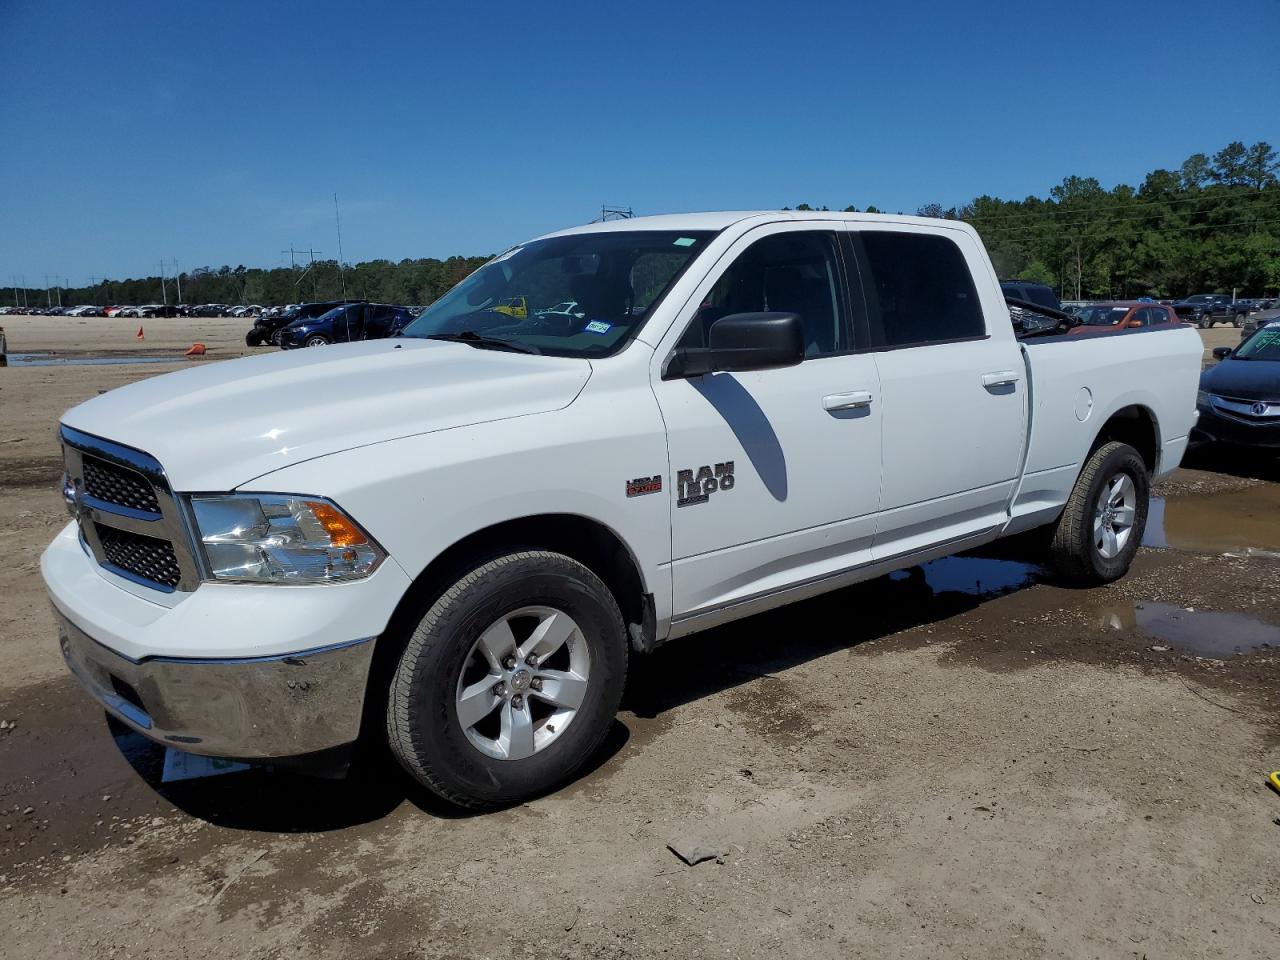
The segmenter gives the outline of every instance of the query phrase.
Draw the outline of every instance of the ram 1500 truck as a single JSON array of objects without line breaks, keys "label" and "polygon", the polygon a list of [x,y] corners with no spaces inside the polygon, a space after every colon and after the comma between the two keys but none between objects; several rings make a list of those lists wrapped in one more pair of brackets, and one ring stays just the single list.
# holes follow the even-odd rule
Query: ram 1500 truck
[{"label": "ram 1500 truck", "polygon": [[[1054,570],[1076,583],[1100,584],[1124,575],[1143,536],[1151,481],[1179,464],[1194,420],[1202,344],[1192,328],[1017,340],[997,278],[976,232],[961,222],[853,214],[775,212],[660,216],[576,227],[513,247],[465,279],[395,338],[234,360],[133,383],[70,409],[61,422],[70,521],[41,560],[69,669],[112,716],[163,745],[204,755],[340,770],[356,744],[385,745],[420,783],[455,803],[481,809],[532,795],[570,778],[602,742],[621,699],[630,656],[709,627],[1039,527]],[[503,309],[516,298],[529,305],[522,317]],[[571,300],[574,313],[538,311]]]}]

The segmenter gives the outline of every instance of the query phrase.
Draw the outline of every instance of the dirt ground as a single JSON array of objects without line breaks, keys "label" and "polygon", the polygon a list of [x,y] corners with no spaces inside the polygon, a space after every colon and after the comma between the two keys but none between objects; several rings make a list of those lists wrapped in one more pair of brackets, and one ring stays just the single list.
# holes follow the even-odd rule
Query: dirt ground
[{"label": "dirt ground", "polygon": [[[1201,456],[1161,486],[1146,547],[1128,578],[1100,590],[1058,588],[1015,547],[936,563],[678,642],[635,664],[624,705],[605,752],[581,780],[554,794],[494,815],[459,817],[390,773],[331,783],[260,771],[161,785],[159,752],[137,736],[112,727],[65,675],[38,572],[38,556],[65,516],[58,494],[57,416],[69,405],[125,382],[175,369],[159,363],[110,366],[10,366],[0,376],[0,628],[0,958],[95,957],[967,957],[1161,958],[1275,956],[1280,928],[1280,798],[1263,784],[1280,762],[1280,481],[1276,463]],[[198,338],[211,348],[210,362],[244,353],[242,320],[146,320],[146,341],[133,339],[139,321],[4,317],[11,351],[172,355]],[[689,868],[666,845],[692,836],[723,855]],[[1236,330],[1207,331],[1206,346],[1235,343]]]}]

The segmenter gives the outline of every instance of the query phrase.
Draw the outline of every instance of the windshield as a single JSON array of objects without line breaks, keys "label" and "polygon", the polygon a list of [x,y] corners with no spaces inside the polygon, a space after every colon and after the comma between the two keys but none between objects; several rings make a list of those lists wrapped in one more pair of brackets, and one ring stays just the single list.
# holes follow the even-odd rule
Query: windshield
[{"label": "windshield", "polygon": [[1079,324],[1091,326],[1112,326],[1118,324],[1130,310],[1128,306],[1095,306],[1081,309],[1077,316]]},{"label": "windshield", "polygon": [[429,307],[403,331],[404,337],[448,337],[469,333],[557,356],[600,357],[615,353],[632,337],[651,309],[713,234],[705,231],[681,232],[622,231],[570,235],[535,241],[515,247],[478,269]]},{"label": "windshield", "polygon": [[1257,330],[1254,335],[1237,349],[1233,356],[1237,359],[1254,360],[1280,361],[1280,325],[1268,325]]}]

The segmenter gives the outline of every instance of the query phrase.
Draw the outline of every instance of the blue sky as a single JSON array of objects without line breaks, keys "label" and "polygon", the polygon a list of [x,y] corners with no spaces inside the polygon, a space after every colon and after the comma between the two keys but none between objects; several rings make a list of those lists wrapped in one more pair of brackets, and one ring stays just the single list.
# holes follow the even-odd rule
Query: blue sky
[{"label": "blue sky", "polygon": [[1275,0],[1137,3],[787,2],[511,3],[139,2],[0,0],[0,286],[22,273],[36,287],[49,272],[83,285],[90,275],[154,275],[163,256],[183,265],[278,265],[290,244],[337,255],[332,194],[341,199],[346,260],[488,253],[540,232],[590,220],[605,202],[632,206],[638,212],[771,208],[803,202],[913,211],[925,203],[960,204],[982,193],[1014,198],[1042,194],[1069,173],[1137,184],[1145,172],[1236,140],[1280,142],[1280,5]]}]

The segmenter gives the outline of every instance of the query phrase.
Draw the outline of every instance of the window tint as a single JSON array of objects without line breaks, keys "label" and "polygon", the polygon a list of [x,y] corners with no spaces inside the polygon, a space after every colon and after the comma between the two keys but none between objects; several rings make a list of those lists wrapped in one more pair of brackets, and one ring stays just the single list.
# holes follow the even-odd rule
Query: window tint
[{"label": "window tint", "polygon": [[1151,311],[1147,308],[1142,308],[1135,313],[1133,317],[1130,318],[1130,322],[1137,320],[1140,326],[1147,327],[1151,325]]},{"label": "window tint", "polygon": [[948,238],[935,235],[911,233],[861,231],[853,235],[863,249],[867,275],[862,277],[873,344],[892,347],[985,336],[985,326],[971,274],[958,246]]},{"label": "window tint", "polygon": [[681,341],[681,347],[706,346],[709,327],[723,316],[747,312],[789,312],[799,314],[804,330],[807,359],[851,351],[852,345],[847,323],[837,236],[831,232],[784,232],[756,241],[733,262],[704,299]]}]

